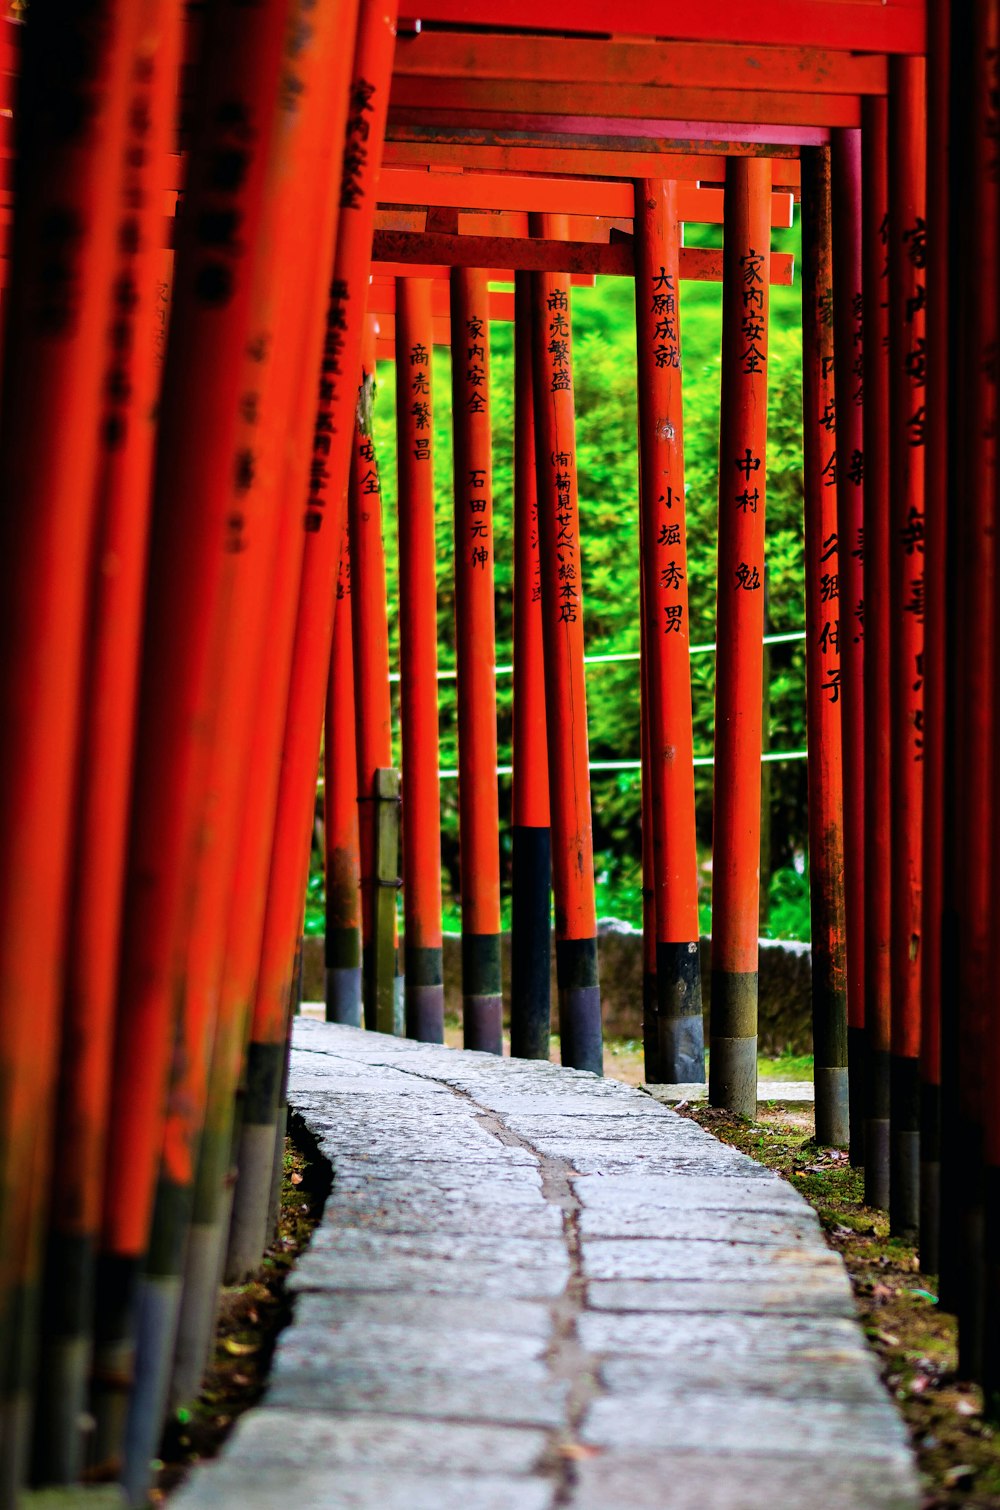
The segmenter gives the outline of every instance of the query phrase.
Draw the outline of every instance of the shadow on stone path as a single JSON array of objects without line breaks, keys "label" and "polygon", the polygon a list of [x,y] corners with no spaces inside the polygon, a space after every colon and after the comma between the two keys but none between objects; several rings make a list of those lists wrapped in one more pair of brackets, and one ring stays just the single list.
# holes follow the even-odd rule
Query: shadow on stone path
[{"label": "shadow on stone path", "polygon": [[914,1510],[920,1497],[905,1434],[856,1323],[850,1289],[841,1262],[825,1245],[814,1213],[786,1182],[635,1089],[556,1066],[464,1052],[299,1020],[289,1098],[335,1169],[323,1221],[289,1281],[296,1294],[294,1323],[279,1338],[266,1400],[244,1416],[218,1462],[198,1469],[173,1503],[188,1510],[557,1510],[771,1510],[784,1501],[813,1510]]}]

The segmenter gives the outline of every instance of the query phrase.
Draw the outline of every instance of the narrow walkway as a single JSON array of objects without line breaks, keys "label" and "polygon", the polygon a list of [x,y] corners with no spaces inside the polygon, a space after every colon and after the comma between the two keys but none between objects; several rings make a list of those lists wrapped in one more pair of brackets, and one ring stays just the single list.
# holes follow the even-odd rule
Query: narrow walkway
[{"label": "narrow walkway", "polygon": [[807,1205],[786,1183],[637,1090],[558,1067],[433,1047],[350,1029],[299,1021],[290,1097],[334,1167],[335,1180],[322,1223],[294,1275],[295,1319],[279,1340],[266,1401],[243,1419],[219,1462],[199,1470],[175,1502],[179,1510],[557,1510],[770,1510],[784,1502],[824,1510],[914,1510],[919,1496],[904,1431],[855,1322],[848,1280]]}]

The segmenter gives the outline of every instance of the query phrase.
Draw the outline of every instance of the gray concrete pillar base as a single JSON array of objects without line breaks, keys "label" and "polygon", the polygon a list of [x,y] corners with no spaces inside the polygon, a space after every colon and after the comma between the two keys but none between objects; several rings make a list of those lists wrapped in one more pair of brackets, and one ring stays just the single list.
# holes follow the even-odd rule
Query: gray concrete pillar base
[{"label": "gray concrete pillar base", "polygon": [[847,1066],[815,1066],[814,1073],[816,1140],[819,1145],[847,1150],[850,1143],[849,1077]]},{"label": "gray concrete pillar base", "polygon": [[463,1000],[463,1047],[468,1050],[476,1050],[503,1055],[502,996],[498,995],[464,995]]},{"label": "gray concrete pillar base", "polygon": [[177,1275],[165,1276],[144,1276],[140,1287],[137,1316],[135,1379],[126,1421],[124,1464],[122,1479],[129,1505],[141,1510],[147,1505],[152,1473],[152,1463],[158,1449],[165,1421],[181,1300],[181,1278]]},{"label": "gray concrete pillar base", "polygon": [[722,1108],[748,1120],[755,1120],[757,1112],[757,1037],[719,1038],[712,1036],[709,1069],[709,1099],[712,1106]]},{"label": "gray concrete pillar base", "polygon": [[276,1130],[274,1120],[267,1123],[244,1123],[241,1131],[237,1161],[238,1170],[225,1270],[226,1284],[243,1283],[260,1265],[266,1243],[267,1216],[273,1170]]},{"label": "gray concrete pillar base", "polygon": [[362,974],[360,966],[326,968],[326,1021],[360,1028],[362,1024]]}]

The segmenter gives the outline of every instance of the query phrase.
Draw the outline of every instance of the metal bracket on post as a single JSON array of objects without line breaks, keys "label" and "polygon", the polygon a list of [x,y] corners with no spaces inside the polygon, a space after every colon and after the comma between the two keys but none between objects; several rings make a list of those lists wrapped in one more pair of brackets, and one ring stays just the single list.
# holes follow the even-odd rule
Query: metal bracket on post
[{"label": "metal bracket on post", "polygon": [[396,1006],[395,976],[396,972],[396,895],[402,884],[398,871],[401,795],[399,771],[391,768],[377,768],[374,774],[373,798],[376,804],[376,869],[374,980],[377,1031],[400,1035],[403,1029]]}]

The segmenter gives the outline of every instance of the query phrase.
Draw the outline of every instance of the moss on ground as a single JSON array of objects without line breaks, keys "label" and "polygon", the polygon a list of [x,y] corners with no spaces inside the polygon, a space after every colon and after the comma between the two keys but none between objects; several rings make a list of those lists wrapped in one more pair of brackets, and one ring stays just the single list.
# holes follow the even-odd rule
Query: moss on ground
[{"label": "moss on ground", "polygon": [[921,1273],[915,1244],[890,1236],[887,1214],[865,1206],[863,1175],[842,1152],[816,1146],[811,1113],[763,1110],[752,1124],[710,1107],[683,1107],[681,1113],[791,1181],[816,1210],[829,1245],[842,1256],[851,1278],[860,1322],[880,1362],[883,1379],[907,1421],[924,1482],[923,1510],[943,1510],[961,1506],[968,1510],[1000,1510],[1000,1428],[983,1418],[981,1390],[957,1377],[957,1332],[954,1318],[938,1309],[936,1276]]}]

